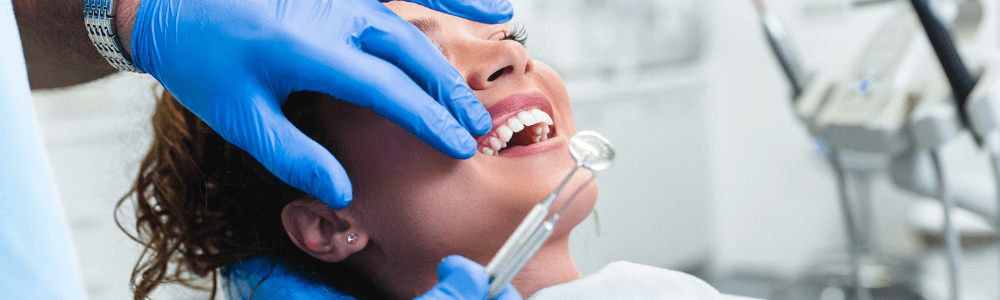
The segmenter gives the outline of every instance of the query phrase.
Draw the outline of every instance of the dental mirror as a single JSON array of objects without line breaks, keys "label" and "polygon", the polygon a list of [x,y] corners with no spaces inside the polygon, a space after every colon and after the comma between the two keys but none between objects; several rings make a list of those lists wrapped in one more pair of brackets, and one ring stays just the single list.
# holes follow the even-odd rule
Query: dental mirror
[{"label": "dental mirror", "polygon": [[559,193],[571,179],[576,171],[582,166],[594,171],[600,171],[606,169],[612,165],[615,155],[614,147],[607,139],[598,133],[591,131],[581,131],[571,137],[569,145],[570,154],[577,163],[556,189],[532,209],[486,267],[486,271],[490,280],[488,299],[494,299],[499,294],[503,287],[513,279],[540,248],[545,241],[550,237],[561,215],[573,201],[578,193],[589,183],[594,180],[593,176],[573,193],[556,213],[548,220],[543,222]]},{"label": "dental mirror", "polygon": [[580,131],[570,139],[569,148],[571,155],[578,163],[582,161],[582,165],[594,171],[600,171],[606,169],[612,165],[615,155],[614,147],[607,139],[597,132],[589,131]]}]

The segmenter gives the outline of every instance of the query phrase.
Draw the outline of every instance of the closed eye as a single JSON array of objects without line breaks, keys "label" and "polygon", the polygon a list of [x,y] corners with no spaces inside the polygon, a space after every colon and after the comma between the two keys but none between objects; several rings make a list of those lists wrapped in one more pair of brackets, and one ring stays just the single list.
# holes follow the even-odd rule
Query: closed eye
[{"label": "closed eye", "polygon": [[527,32],[525,28],[516,23],[510,25],[511,29],[509,32],[504,32],[504,36],[503,36],[502,40],[512,40],[524,45],[526,41],[527,37]]}]

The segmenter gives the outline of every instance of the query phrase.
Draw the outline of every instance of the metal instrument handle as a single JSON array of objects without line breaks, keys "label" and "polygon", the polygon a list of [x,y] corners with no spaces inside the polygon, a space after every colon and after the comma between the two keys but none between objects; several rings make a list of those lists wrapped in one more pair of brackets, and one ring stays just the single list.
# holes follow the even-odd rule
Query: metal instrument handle
[{"label": "metal instrument handle", "polygon": [[520,253],[515,256],[511,264],[507,264],[506,268],[502,269],[499,275],[490,281],[490,287],[487,299],[495,299],[506,285],[512,280],[547,240],[553,232],[555,225],[558,220],[558,215],[552,219],[544,223],[531,236]]}]

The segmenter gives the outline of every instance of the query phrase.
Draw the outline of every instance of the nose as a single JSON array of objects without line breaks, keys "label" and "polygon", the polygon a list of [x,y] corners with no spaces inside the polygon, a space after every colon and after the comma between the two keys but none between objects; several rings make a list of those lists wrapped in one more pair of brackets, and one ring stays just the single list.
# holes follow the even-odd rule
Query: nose
[{"label": "nose", "polygon": [[504,41],[502,42],[493,42],[487,50],[481,53],[483,59],[478,60],[477,64],[471,71],[467,79],[468,84],[474,91],[485,90],[500,85],[515,83],[530,77],[534,68],[534,63],[522,45],[513,41]]}]

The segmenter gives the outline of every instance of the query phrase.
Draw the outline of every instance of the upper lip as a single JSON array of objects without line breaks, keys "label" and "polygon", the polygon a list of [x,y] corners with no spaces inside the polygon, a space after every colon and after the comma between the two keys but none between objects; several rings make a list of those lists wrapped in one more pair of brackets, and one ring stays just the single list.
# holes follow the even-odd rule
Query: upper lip
[{"label": "upper lip", "polygon": [[542,93],[538,92],[533,93],[515,94],[507,97],[487,109],[493,121],[493,125],[490,131],[486,134],[477,138],[477,144],[482,145],[488,143],[488,139],[491,133],[495,131],[501,125],[507,124],[507,121],[513,116],[520,112],[536,108],[546,113],[554,119],[555,118],[551,103]]}]

